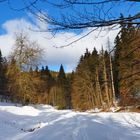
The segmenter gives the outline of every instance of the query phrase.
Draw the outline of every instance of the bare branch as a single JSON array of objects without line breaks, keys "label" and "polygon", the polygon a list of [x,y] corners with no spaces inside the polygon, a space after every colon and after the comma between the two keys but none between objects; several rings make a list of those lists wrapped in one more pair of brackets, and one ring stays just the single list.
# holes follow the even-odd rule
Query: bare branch
[{"label": "bare branch", "polygon": [[27,4],[25,0],[23,0],[24,6],[25,7],[19,8],[19,9],[12,6],[12,1],[10,0],[4,0],[9,2],[8,3],[8,4],[10,8],[11,9],[15,11],[21,11],[26,10],[36,4],[38,4],[36,3],[40,0],[34,0],[28,4]]}]

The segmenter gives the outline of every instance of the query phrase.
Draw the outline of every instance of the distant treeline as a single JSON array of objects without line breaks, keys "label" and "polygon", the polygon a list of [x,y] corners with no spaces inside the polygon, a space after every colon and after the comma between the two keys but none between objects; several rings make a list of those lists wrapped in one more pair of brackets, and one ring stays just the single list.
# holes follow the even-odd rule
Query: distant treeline
[{"label": "distant treeline", "polygon": [[113,106],[116,106],[116,100],[120,106],[136,105],[140,104],[140,31],[139,27],[136,27],[131,24],[123,24],[120,31],[114,41],[115,46],[111,46],[109,39],[106,46],[107,50],[102,49],[98,53],[95,47],[92,52],[89,52],[87,48],[86,51],[81,57],[77,66],[76,70],[71,73],[66,74],[64,70],[63,65],[60,66],[59,72],[53,72],[49,70],[47,66],[40,69],[36,66],[36,68],[30,67],[28,71],[22,70],[21,65],[17,64],[18,59],[12,59],[9,61],[2,57],[1,51],[0,54],[0,91],[1,99],[6,99],[24,104],[34,103],[35,104],[48,104],[56,106],[60,109],[68,109],[70,108],[78,110],[84,110],[97,108],[101,108],[106,110]]}]

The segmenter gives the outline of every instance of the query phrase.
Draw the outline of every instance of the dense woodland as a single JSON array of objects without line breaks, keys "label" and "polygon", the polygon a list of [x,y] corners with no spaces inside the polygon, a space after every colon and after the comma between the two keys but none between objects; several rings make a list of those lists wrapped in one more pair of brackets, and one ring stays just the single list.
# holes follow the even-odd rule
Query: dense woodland
[{"label": "dense woodland", "polygon": [[[35,43],[28,43],[33,46],[29,49],[23,49],[26,43],[26,39],[20,36],[16,41],[17,48],[14,54],[10,56],[10,60],[3,57],[0,51],[0,96],[1,100],[9,100],[18,103],[22,103],[23,105],[31,103],[38,104],[48,104],[56,106],[60,109],[68,109],[70,108],[78,110],[85,110],[92,109],[96,108],[107,109],[113,106],[119,105],[123,106],[136,105],[140,104],[140,31],[139,27],[136,27],[131,24],[123,24],[120,31],[114,41],[115,46],[111,47],[109,40],[103,45],[109,49],[105,50],[103,48],[98,52],[95,47],[91,53],[86,48],[85,54],[82,55],[76,68],[76,70],[71,73],[65,73],[63,65],[60,66],[59,72],[54,72],[49,70],[47,66],[41,66],[43,67],[37,66],[37,61],[32,61],[32,59],[29,60],[30,56],[35,56],[31,58],[36,58],[37,56],[32,54],[40,51]],[[18,48],[22,48],[23,53],[22,51]],[[24,55],[20,55],[24,53]]]}]

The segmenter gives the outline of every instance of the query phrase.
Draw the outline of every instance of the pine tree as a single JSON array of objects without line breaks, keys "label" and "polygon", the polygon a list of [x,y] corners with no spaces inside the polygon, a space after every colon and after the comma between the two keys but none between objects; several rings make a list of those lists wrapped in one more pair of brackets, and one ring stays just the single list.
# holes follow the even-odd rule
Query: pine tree
[{"label": "pine tree", "polygon": [[54,105],[58,106],[59,110],[60,109],[70,108],[71,106],[70,87],[70,82],[67,78],[64,70],[63,65],[61,65],[60,68],[55,84],[54,83],[50,90],[50,94],[51,104]]},{"label": "pine tree", "polygon": [[6,59],[3,58],[1,50],[0,51],[0,95],[4,96],[1,98],[6,98],[7,94],[7,80],[6,76],[7,66]]},{"label": "pine tree", "polygon": [[114,58],[113,65],[114,71],[113,69],[114,79],[114,85],[116,96],[118,99],[120,96],[120,79],[119,81],[120,77],[120,72],[119,71],[120,65],[120,61],[121,55],[120,57],[121,53],[120,55],[121,47],[121,41],[119,35],[117,35],[115,39],[115,43],[114,41],[115,45]]},{"label": "pine tree", "polygon": [[49,68],[48,70],[48,66],[44,67],[46,68],[43,67],[43,74],[42,72],[43,75],[44,85],[43,85],[45,90],[46,98],[46,103],[54,105],[54,101],[53,99],[53,104],[51,99],[53,95],[50,94],[50,91],[53,86],[55,83],[54,79],[51,74]]},{"label": "pine tree", "polygon": [[94,97],[97,103],[96,104],[96,105],[99,109],[101,107],[103,103],[102,99],[102,95],[99,79],[99,56],[97,51],[95,47],[91,55],[90,60],[91,58],[90,63],[90,67],[89,65],[92,74],[93,76],[92,75],[93,79],[96,93],[95,91],[95,94],[96,98]]},{"label": "pine tree", "polygon": [[105,54],[103,49],[103,55],[102,53],[103,60],[102,58],[103,62],[103,76],[104,82],[103,80],[104,84],[105,97],[105,101],[107,104],[108,109],[110,106],[110,98],[109,85],[109,81],[107,73],[108,75],[107,70],[106,64],[107,65],[105,60],[105,56],[106,58],[108,54],[107,53],[106,51]]},{"label": "pine tree", "polygon": [[100,108],[102,104],[102,95],[100,86],[98,70],[99,70],[99,57],[96,49],[94,47],[94,49],[91,55],[86,49],[86,52],[84,56],[83,55],[84,59],[85,60],[78,62],[81,63],[77,65],[80,66],[76,69],[76,73],[75,73],[73,82],[72,87],[72,101],[73,107],[79,110],[83,110],[92,109],[96,107]]},{"label": "pine tree", "polygon": [[64,85],[66,81],[66,77],[62,63],[60,67],[60,68],[57,79],[58,83],[58,84],[63,85]]},{"label": "pine tree", "polygon": [[116,38],[115,45],[116,43],[116,48],[114,57],[115,57],[114,61],[116,65],[115,68],[114,74],[116,78],[115,79],[115,88],[116,92],[120,94],[121,102],[122,105],[125,106],[131,104],[131,100],[133,95],[135,95],[135,90],[137,86],[135,86],[139,78],[139,76],[138,74],[134,74],[138,72],[138,69],[135,67],[137,64],[135,66],[134,61],[137,59],[139,59],[139,56],[135,54],[137,53],[135,52],[139,52],[139,47],[134,47],[139,45],[134,41],[138,39],[139,37],[139,30],[135,29],[135,27],[131,25],[133,24],[129,24],[124,26],[123,26],[119,34]]}]

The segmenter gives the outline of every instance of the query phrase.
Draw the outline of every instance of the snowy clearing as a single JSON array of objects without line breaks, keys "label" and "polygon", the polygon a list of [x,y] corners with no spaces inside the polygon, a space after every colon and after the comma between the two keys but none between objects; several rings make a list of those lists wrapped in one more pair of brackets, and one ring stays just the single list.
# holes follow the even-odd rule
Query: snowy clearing
[{"label": "snowy clearing", "polygon": [[0,103],[0,140],[140,140],[140,113],[95,113],[95,114],[75,112],[68,110],[59,111],[50,106],[45,105],[31,106],[15,106],[12,104]]}]

